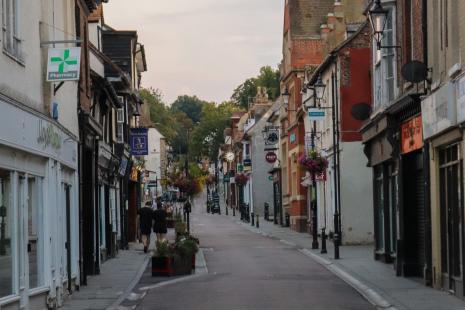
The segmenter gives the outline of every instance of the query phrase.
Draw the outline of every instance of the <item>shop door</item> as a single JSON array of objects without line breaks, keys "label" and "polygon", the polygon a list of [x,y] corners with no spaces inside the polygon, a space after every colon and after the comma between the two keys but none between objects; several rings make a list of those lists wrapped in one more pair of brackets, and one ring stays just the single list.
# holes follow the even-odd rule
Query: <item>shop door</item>
[{"label": "shop door", "polygon": [[463,294],[462,261],[463,261],[462,252],[463,207],[462,200],[461,170],[462,164],[460,157],[459,144],[455,144],[440,150],[440,200],[441,222],[441,259],[442,277],[443,288],[459,296]]},{"label": "shop door", "polygon": [[400,259],[403,262],[402,273],[406,276],[422,277],[426,262],[426,247],[425,238],[426,230],[424,180],[423,161],[422,151],[404,155],[403,162],[403,210],[403,217],[404,233],[401,237],[404,241],[404,245],[403,249],[404,257]]}]

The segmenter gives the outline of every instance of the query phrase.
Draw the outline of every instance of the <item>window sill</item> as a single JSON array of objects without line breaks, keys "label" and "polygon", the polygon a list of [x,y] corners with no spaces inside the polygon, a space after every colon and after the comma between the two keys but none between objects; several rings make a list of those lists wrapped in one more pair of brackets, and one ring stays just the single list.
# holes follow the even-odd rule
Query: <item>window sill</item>
[{"label": "window sill", "polygon": [[3,54],[4,54],[23,67],[25,67],[25,63],[24,60],[22,60],[18,57],[14,55],[5,49],[3,49]]},{"label": "window sill", "polygon": [[11,295],[6,297],[0,298],[0,306],[2,306],[16,302],[20,300],[20,296],[16,295]]},{"label": "window sill", "polygon": [[29,296],[34,296],[49,292],[49,287],[42,286],[37,288],[31,289],[29,291]]}]

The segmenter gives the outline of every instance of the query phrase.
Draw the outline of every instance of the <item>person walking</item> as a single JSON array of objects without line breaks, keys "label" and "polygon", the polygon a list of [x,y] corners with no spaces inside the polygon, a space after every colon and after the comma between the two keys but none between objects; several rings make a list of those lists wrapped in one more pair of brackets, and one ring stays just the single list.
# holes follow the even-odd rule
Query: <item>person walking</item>
[{"label": "person walking", "polygon": [[167,232],[166,212],[163,208],[163,206],[160,198],[158,198],[157,201],[157,209],[153,212],[154,226],[153,230],[156,234],[157,238],[158,239],[156,240],[160,242],[165,240],[165,236]]},{"label": "person walking", "polygon": [[139,220],[140,230],[141,232],[142,242],[144,246],[144,252],[147,253],[149,245],[150,245],[150,236],[152,228],[153,212],[152,207],[152,203],[151,201],[147,201],[143,207],[138,210]]}]

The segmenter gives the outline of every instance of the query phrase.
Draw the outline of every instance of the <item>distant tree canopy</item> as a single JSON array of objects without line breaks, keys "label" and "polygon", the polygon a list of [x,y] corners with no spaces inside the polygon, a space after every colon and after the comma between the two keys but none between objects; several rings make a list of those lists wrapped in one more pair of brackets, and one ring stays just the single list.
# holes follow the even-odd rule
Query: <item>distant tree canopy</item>
[{"label": "distant tree canopy", "polygon": [[183,112],[191,119],[193,123],[197,123],[201,120],[202,106],[208,102],[201,100],[196,96],[192,96],[184,95],[178,97],[171,106],[172,112]]},{"label": "distant tree canopy", "polygon": [[213,161],[217,159],[219,149],[224,140],[223,132],[230,124],[230,118],[233,112],[248,109],[249,102],[257,95],[257,87],[266,87],[270,100],[275,100],[279,95],[279,71],[267,66],[260,68],[259,76],[248,79],[234,90],[231,100],[218,105],[213,103],[202,100],[195,96],[181,95],[169,106],[163,102],[161,92],[153,89],[141,89],[141,95],[145,103],[149,105],[151,122],[152,121],[171,147],[174,154],[180,161],[188,153],[190,160],[208,157]]},{"label": "distant tree canopy", "polygon": [[203,106],[201,122],[196,126],[190,141],[189,148],[189,152],[192,156],[199,157],[207,157],[214,161],[218,156],[219,147],[224,143],[224,138],[223,133],[225,129],[230,126],[230,118],[233,112],[241,110],[233,103],[231,102],[225,102],[217,106],[211,102]]},{"label": "distant tree canopy", "polygon": [[266,66],[261,68],[258,76],[256,77],[249,78],[235,89],[231,97],[232,100],[236,105],[245,109],[248,109],[249,103],[257,94],[257,87],[266,87],[269,98],[273,101],[279,96],[280,90],[279,86],[280,82],[279,81],[280,75],[279,70],[275,70],[269,66]]}]

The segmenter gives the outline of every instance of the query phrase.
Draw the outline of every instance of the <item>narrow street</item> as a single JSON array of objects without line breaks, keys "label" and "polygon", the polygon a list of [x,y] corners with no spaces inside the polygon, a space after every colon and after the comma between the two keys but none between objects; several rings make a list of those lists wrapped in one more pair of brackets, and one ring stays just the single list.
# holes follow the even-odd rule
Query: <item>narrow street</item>
[{"label": "narrow street", "polygon": [[294,247],[285,245],[278,240],[255,234],[238,223],[239,217],[229,217],[207,214],[200,209],[205,206],[198,201],[193,214],[192,223],[193,234],[200,238],[208,269],[208,274],[148,291],[138,309],[162,309],[329,309],[374,309],[356,291],[321,266],[302,254]]}]

